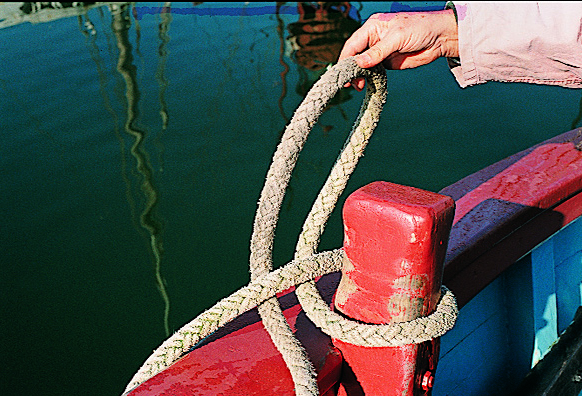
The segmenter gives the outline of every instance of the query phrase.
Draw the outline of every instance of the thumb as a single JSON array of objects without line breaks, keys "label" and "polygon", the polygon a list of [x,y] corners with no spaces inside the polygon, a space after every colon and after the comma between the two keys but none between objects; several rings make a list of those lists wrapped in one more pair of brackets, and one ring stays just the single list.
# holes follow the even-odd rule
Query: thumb
[{"label": "thumb", "polygon": [[355,59],[356,63],[362,68],[369,68],[375,66],[380,63],[393,53],[394,51],[390,45],[386,45],[379,42],[362,53],[356,56]]}]

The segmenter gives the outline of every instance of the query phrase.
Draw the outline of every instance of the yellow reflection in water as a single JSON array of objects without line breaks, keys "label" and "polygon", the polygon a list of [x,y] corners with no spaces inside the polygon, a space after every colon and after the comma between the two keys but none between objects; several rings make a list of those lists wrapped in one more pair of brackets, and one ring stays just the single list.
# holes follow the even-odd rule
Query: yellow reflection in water
[{"label": "yellow reflection in water", "polygon": [[[148,232],[154,263],[155,280],[164,303],[164,316],[163,320],[166,336],[170,335],[169,320],[170,302],[165,282],[161,274],[161,267],[163,251],[161,238],[162,224],[156,216],[156,208],[159,202],[159,195],[154,184],[153,171],[148,154],[144,146],[146,131],[137,126],[138,113],[138,105],[140,94],[137,83],[137,69],[133,62],[132,47],[128,36],[128,32],[131,25],[131,20],[129,16],[129,6],[124,5],[112,9],[112,30],[115,36],[119,53],[117,65],[117,70],[124,79],[126,86],[127,116],[124,127],[126,133],[133,137],[134,141],[130,149],[131,154],[136,160],[136,168],[141,177],[141,190],[145,197],[145,206],[139,217],[141,227]],[[164,119],[164,130],[168,119]],[[170,23],[167,18],[165,23]]]}]

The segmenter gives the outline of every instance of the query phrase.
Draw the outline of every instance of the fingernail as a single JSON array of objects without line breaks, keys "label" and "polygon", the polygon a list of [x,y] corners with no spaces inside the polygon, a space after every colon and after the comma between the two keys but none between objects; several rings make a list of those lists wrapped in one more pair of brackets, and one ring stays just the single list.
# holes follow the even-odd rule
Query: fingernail
[{"label": "fingernail", "polygon": [[370,64],[372,60],[369,54],[365,53],[358,55],[356,59],[357,62],[360,67],[365,67]]}]

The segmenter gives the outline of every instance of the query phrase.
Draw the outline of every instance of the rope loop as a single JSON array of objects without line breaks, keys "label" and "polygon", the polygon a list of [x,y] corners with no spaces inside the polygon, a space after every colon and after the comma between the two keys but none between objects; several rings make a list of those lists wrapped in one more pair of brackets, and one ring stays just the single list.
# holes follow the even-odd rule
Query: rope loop
[{"label": "rope loop", "polygon": [[326,320],[316,324],[325,333],[331,337],[350,344],[367,347],[397,347],[412,344],[419,344],[442,336],[454,326],[458,313],[458,309],[454,295],[447,287],[441,286],[441,297],[434,312],[427,316],[419,317],[413,320],[405,322],[398,322],[384,325],[364,324],[347,319],[328,309]]},{"label": "rope loop", "polygon": [[[423,342],[441,336],[453,327],[458,313],[456,302],[452,292],[443,286],[440,300],[434,313],[408,322],[393,323],[388,325],[370,325],[351,321],[332,311],[319,293],[314,282],[315,277],[341,270],[344,249],[317,253],[317,247],[327,221],[346,185],[376,126],[387,95],[387,78],[383,67],[379,65],[371,69],[360,69],[353,58],[347,58],[330,68],[313,86],[295,112],[283,135],[272,160],[258,204],[250,246],[250,263],[251,282],[197,317],[165,341],[144,363],[128,384],[125,393],[166,368],[186,353],[201,340],[242,313],[257,306],[265,327],[290,370],[298,396],[318,396],[317,375],[303,348],[294,336],[285,319],[275,294],[296,285],[296,296],[308,318],[325,333],[333,338],[352,344],[369,347],[391,347]],[[366,95],[350,135],[307,217],[297,243],[294,260],[273,272],[272,253],[274,233],[286,188],[297,160],[309,133],[335,94],[348,82],[358,77],[364,77],[367,82]]]},{"label": "rope loop", "polygon": [[[274,154],[259,201],[251,240],[250,271],[252,280],[272,270],[272,251],[275,229],[286,189],[299,155],[313,127],[331,100],[344,84],[357,77],[365,77],[368,83],[365,97],[355,124],[331,173],[320,192],[305,222],[296,248],[295,259],[303,259],[315,254],[324,227],[379,120],[379,116],[387,96],[387,80],[384,68],[380,65],[369,70],[358,67],[353,58],[348,58],[332,67],[315,83],[297,109],[288,125]],[[258,307],[263,324],[286,364],[293,379],[297,396],[318,396],[317,374],[304,349],[295,337],[284,316],[277,299],[271,298]],[[306,315],[317,323],[323,321],[330,311],[316,289],[314,282],[308,282],[295,290],[303,308],[314,307]]]},{"label": "rope loop", "polygon": [[[352,139],[359,139],[351,145],[358,147],[362,152],[379,119],[379,115],[386,100],[387,92],[387,80],[384,68],[380,65],[371,69],[363,69],[358,66],[353,58],[348,58],[329,69],[312,87],[296,110],[283,135],[272,160],[260,198],[254,222],[254,227],[250,245],[250,265],[251,279],[272,270],[272,249],[275,229],[286,188],[299,155],[311,130],[331,100],[344,84],[358,77],[365,77],[367,82],[366,96],[346,145],[342,151],[353,157],[353,153],[346,152],[346,148]],[[346,181],[351,173],[350,168],[342,169]],[[348,159],[344,159],[346,166],[350,165]],[[359,130],[366,133],[354,133]]]}]

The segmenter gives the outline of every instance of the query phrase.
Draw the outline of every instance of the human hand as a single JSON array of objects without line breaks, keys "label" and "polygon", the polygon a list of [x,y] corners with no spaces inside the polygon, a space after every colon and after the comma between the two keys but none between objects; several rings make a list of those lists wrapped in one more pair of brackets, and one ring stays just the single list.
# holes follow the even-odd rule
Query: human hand
[{"label": "human hand", "polygon": [[[401,69],[412,68],[427,64],[441,57],[459,57],[457,24],[452,10],[442,10],[444,11],[388,13],[380,13],[372,15],[345,43],[340,55],[339,60],[355,55],[356,64],[363,68],[369,68],[381,63],[388,69]],[[350,84],[359,91],[364,88],[365,82],[364,78],[356,78]],[[351,85],[347,82],[346,87]]]}]

